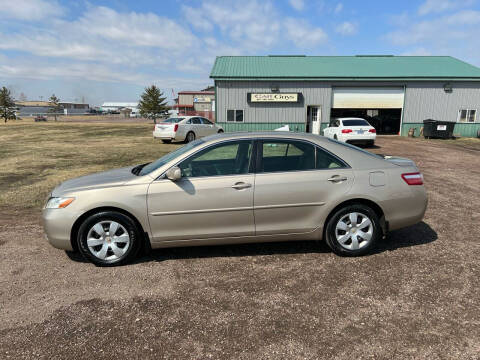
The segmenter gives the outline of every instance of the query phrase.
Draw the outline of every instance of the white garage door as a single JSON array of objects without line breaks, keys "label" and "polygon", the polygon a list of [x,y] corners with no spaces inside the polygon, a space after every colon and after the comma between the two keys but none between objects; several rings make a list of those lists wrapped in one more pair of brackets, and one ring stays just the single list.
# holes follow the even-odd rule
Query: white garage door
[{"label": "white garage door", "polygon": [[404,99],[404,88],[393,88],[389,87],[379,88],[370,87],[364,88],[346,88],[338,87],[333,89],[333,108],[364,109],[385,109],[402,108]]}]

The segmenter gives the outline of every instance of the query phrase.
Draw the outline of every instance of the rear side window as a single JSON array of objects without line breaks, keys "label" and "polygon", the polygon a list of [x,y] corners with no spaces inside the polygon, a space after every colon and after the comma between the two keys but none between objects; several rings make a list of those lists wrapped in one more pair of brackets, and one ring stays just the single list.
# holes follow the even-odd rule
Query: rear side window
[{"label": "rear side window", "polygon": [[200,118],[203,123],[203,124],[208,125],[213,125],[213,123],[207,119],[203,118]]},{"label": "rear side window", "polygon": [[331,154],[319,148],[316,148],[316,169],[329,169],[342,168],[346,167],[346,164]]},{"label": "rear side window", "polygon": [[298,141],[281,140],[269,141],[267,140],[262,142],[262,152],[263,150],[261,170],[263,172],[275,172],[298,171],[315,169],[315,147],[311,144]]},{"label": "rear side window", "polygon": [[193,124],[201,124],[201,122],[199,118],[193,118],[192,121]]}]

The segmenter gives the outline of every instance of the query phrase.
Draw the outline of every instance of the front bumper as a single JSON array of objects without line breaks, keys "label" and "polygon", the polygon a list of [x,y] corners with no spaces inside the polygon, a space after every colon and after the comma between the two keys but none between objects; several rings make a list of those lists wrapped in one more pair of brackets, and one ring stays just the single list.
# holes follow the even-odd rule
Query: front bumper
[{"label": "front bumper", "polygon": [[68,250],[73,250],[72,245],[70,240],[71,236],[71,230],[75,221],[77,216],[66,208],[62,209],[42,209],[42,220],[45,234],[47,239],[52,246],[59,249]]}]

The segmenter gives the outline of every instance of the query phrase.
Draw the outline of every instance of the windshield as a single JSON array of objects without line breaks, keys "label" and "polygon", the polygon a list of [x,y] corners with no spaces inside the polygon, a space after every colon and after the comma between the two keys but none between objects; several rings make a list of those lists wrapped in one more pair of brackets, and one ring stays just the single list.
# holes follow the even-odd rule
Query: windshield
[{"label": "windshield", "polygon": [[185,145],[173,151],[160,158],[155,161],[144,166],[138,174],[140,176],[146,175],[157,169],[179,156],[200,145],[205,141],[198,139]]},{"label": "windshield", "polygon": [[162,123],[177,123],[183,120],[185,118],[179,117],[181,118],[169,118],[162,121]]},{"label": "windshield", "polygon": [[367,126],[371,125],[365,120],[361,119],[353,119],[349,120],[342,120],[343,125],[346,126]]},{"label": "windshield", "polygon": [[341,142],[337,140],[329,138],[327,138],[327,140],[335,143],[349,148],[363,153],[369,155],[373,157],[384,159],[384,157],[380,155],[375,154],[358,147],[350,144],[349,143]]}]

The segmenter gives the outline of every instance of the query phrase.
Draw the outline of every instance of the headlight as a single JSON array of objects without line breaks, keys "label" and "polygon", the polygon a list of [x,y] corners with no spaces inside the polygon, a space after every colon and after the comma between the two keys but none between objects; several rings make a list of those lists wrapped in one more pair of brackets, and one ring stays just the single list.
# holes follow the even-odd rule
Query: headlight
[{"label": "headlight", "polygon": [[46,209],[53,209],[64,208],[71,204],[75,199],[76,198],[70,197],[53,197],[49,198],[45,206]]}]

